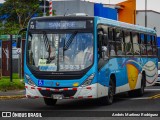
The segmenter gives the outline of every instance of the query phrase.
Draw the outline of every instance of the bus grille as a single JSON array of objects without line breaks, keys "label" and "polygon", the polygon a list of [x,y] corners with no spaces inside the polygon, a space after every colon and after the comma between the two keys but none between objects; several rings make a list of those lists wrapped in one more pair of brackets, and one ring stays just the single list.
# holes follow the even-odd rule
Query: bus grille
[{"label": "bus grille", "polygon": [[67,97],[74,96],[77,91],[73,90],[63,91],[59,92],[49,91],[44,90],[40,90],[40,92],[43,96],[50,97],[53,95],[51,94],[61,94],[65,97]]}]

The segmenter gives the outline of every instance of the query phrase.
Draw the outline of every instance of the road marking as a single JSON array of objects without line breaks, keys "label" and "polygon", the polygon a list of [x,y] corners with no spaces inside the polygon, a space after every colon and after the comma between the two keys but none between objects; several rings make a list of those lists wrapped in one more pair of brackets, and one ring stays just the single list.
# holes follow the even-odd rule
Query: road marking
[{"label": "road marking", "polygon": [[160,91],[160,89],[145,89],[145,91]]},{"label": "road marking", "polygon": [[155,99],[160,98],[160,94],[158,94],[151,96],[150,99]]},{"label": "road marking", "polygon": [[160,93],[158,94],[156,94],[152,96],[144,97],[131,98],[127,97],[129,98],[122,98],[118,97],[117,99],[128,100],[141,100],[152,99],[156,99],[160,98]]},{"label": "road marking", "polygon": [[131,98],[127,97],[129,98],[118,98],[116,99],[128,100],[138,100],[149,99],[151,97],[141,97],[135,98]]},{"label": "road marking", "polygon": [[153,96],[149,97],[145,97],[133,98],[119,98],[117,99],[128,100],[143,100],[152,99],[156,99],[160,98],[160,95],[154,97]]},{"label": "road marking", "polygon": [[25,97],[23,98],[20,99],[29,99]]},{"label": "road marking", "polygon": [[148,97],[144,97],[134,98],[128,99],[131,100],[137,100],[150,99],[156,99],[160,98],[160,94],[158,94]]},{"label": "road marking", "polygon": [[151,97],[141,97],[137,98],[131,98],[128,100],[138,100],[149,99]]}]

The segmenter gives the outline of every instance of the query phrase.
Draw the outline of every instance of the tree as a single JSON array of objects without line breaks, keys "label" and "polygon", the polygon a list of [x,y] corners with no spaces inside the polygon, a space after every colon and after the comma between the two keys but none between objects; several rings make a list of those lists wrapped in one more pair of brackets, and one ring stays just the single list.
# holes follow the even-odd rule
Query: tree
[{"label": "tree", "polygon": [[[21,29],[26,27],[28,23],[28,22],[32,17],[36,16],[42,16],[42,10],[40,8],[40,2],[42,2],[42,0],[5,0],[5,1],[2,6],[0,6],[0,34],[17,34],[17,32]],[[4,20],[5,22],[6,20],[6,25],[2,24]],[[4,15],[8,17],[1,17],[1,16],[5,16]]]},{"label": "tree", "polygon": [[3,12],[1,13],[5,14],[4,13],[9,15],[9,19],[12,20],[18,20],[19,26],[21,29],[25,27],[31,17],[36,13],[40,12],[39,9],[39,0],[6,0],[2,6],[1,9]]},{"label": "tree", "polygon": [[[42,16],[43,11],[41,7],[40,9],[40,3],[42,6],[42,2],[45,0],[5,0],[5,1],[1,7],[0,5],[0,34],[17,34],[17,32],[21,29],[26,27],[28,23],[29,20],[33,17]],[[47,14],[48,16],[49,11],[50,10],[46,9]],[[55,15],[55,10],[53,10],[53,15]],[[4,22],[5,20],[5,24],[1,24]],[[6,17],[3,17],[4,16]]]}]

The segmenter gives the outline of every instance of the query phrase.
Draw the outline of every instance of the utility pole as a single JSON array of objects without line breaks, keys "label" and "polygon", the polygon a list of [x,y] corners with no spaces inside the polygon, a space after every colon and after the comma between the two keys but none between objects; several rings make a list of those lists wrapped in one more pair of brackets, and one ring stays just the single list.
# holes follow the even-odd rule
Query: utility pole
[{"label": "utility pole", "polygon": [[145,27],[147,27],[147,0],[145,0]]},{"label": "utility pole", "polygon": [[44,0],[44,11],[43,16],[46,16],[46,0]]},{"label": "utility pole", "polygon": [[52,4],[52,0],[50,0],[49,3],[49,16],[52,16],[54,14],[52,13],[53,9]]},{"label": "utility pole", "polygon": [[12,35],[10,35],[10,82],[12,82]]}]

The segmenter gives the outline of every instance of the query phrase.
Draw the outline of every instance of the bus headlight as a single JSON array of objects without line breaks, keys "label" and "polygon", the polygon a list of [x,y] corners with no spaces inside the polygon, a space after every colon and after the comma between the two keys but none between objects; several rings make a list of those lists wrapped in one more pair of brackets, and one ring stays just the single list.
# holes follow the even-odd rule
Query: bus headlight
[{"label": "bus headlight", "polygon": [[32,80],[29,75],[25,74],[25,78],[26,78],[28,84],[32,86],[35,86],[35,84]]},{"label": "bus headlight", "polygon": [[84,87],[90,85],[92,81],[93,80],[95,75],[93,74],[89,76],[81,86]]}]

